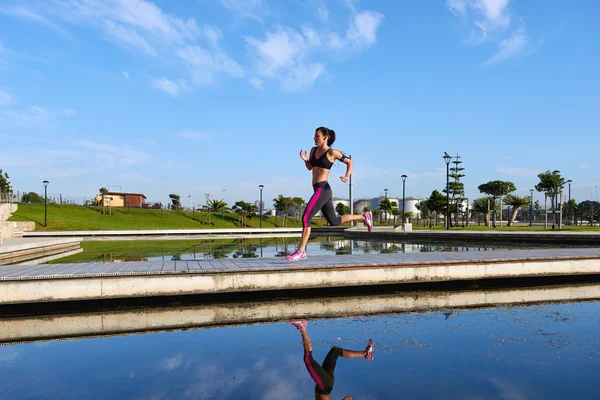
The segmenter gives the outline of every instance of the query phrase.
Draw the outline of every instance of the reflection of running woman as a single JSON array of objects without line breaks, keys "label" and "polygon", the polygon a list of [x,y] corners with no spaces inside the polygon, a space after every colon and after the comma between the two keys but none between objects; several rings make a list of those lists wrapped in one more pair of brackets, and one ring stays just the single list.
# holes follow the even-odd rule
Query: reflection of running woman
[{"label": "reflection of running woman", "polygon": [[[307,321],[294,321],[289,323],[293,325],[301,332],[304,349],[304,362],[311,377],[316,382],[315,393],[315,400],[331,400],[330,394],[333,388],[334,382],[334,372],[338,357],[349,358],[364,358],[368,360],[373,360],[374,343],[370,340],[364,351],[355,351],[344,349],[337,347],[332,347],[321,365],[312,358],[312,345],[306,329],[307,325]],[[342,400],[352,400],[351,396],[347,396]]]},{"label": "reflection of running woman", "polygon": [[353,162],[339,151],[330,147],[337,137],[334,131],[324,127],[320,127],[315,130],[314,141],[316,146],[311,149],[310,158],[306,152],[301,150],[300,155],[308,170],[312,170],[312,181],[314,193],[308,203],[303,216],[303,229],[301,242],[299,248],[292,254],[285,257],[290,261],[296,261],[307,258],[305,249],[311,232],[310,221],[320,209],[328,222],[332,227],[352,221],[364,221],[369,233],[372,228],[372,212],[366,212],[361,215],[345,215],[337,217],[333,206],[331,188],[327,181],[330,170],[335,160],[339,160],[346,164],[346,175],[339,177],[344,183],[348,181],[351,175]]}]

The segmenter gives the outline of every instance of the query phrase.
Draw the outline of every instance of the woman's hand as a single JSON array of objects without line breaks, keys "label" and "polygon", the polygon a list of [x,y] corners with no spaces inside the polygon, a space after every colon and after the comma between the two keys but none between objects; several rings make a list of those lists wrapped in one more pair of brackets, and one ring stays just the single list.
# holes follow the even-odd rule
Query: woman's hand
[{"label": "woman's hand", "polygon": [[347,183],[349,179],[349,177],[347,176],[341,176],[340,178],[342,182]]},{"label": "woman's hand", "polygon": [[308,155],[306,151],[300,150],[300,156],[303,161],[308,162],[309,158],[308,159]]}]

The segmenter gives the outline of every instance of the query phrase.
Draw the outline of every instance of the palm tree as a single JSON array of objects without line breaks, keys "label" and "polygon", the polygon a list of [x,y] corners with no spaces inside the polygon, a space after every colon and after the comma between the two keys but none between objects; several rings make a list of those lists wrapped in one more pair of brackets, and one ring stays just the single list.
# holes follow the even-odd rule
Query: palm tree
[{"label": "palm tree", "polygon": [[482,197],[482,198],[478,198],[473,201],[472,205],[472,211],[474,214],[483,215],[485,224],[487,226],[489,226],[489,220],[488,205],[493,213],[493,208],[494,203],[491,197]]},{"label": "palm tree", "polygon": [[103,187],[99,189],[99,192],[101,196],[102,206],[102,214],[105,214],[105,197],[108,193],[108,190],[104,187]]},{"label": "palm tree", "polygon": [[525,208],[530,205],[530,200],[529,196],[522,196],[524,197],[509,194],[504,197],[504,203],[512,207],[512,209],[507,226],[512,226],[516,217],[519,208]]},{"label": "palm tree", "polygon": [[218,200],[214,199],[208,201],[207,205],[211,212],[218,212],[223,210],[227,210],[227,203],[221,200]]}]

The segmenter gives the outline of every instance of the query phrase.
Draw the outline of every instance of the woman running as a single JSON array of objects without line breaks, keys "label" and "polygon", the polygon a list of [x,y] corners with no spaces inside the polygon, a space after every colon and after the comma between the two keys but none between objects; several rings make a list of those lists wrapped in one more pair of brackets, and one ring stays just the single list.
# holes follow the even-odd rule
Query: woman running
[{"label": "woman running", "polygon": [[[337,360],[340,356],[344,358],[364,358],[368,360],[373,360],[374,352],[374,344],[372,340],[369,340],[368,344],[364,351],[355,351],[344,349],[337,347],[332,347],[321,365],[312,358],[312,345],[307,332],[307,321],[294,321],[289,323],[293,325],[301,332],[304,350],[304,362],[311,377],[316,384],[315,391],[315,400],[331,400],[330,394],[334,385],[334,371],[336,367]],[[351,396],[347,396],[342,400],[351,400]]]},{"label": "woman running", "polygon": [[302,218],[303,222],[303,228],[300,247],[292,254],[285,257],[290,261],[299,261],[307,258],[306,248],[311,231],[310,222],[319,209],[331,226],[337,226],[352,221],[364,221],[369,233],[372,228],[372,214],[369,210],[361,215],[343,215],[337,218],[332,201],[332,190],[327,180],[333,163],[337,160],[346,164],[346,174],[340,177],[341,181],[345,183],[349,180],[352,170],[353,162],[339,151],[331,147],[336,138],[335,131],[322,126],[315,130],[314,141],[316,146],[311,149],[309,158],[307,152],[300,150],[300,156],[308,170],[312,171],[312,181],[314,193],[308,203]]}]

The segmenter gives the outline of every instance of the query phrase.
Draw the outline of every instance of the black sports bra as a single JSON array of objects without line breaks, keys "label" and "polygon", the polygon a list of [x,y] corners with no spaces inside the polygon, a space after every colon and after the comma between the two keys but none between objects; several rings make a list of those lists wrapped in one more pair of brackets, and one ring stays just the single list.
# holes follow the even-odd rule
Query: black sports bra
[{"label": "black sports bra", "polygon": [[309,161],[312,166],[314,167],[318,167],[330,170],[333,164],[327,157],[327,152],[328,154],[329,149],[320,156],[317,160],[316,155],[316,151],[317,151],[316,147],[314,151],[313,151]]}]

